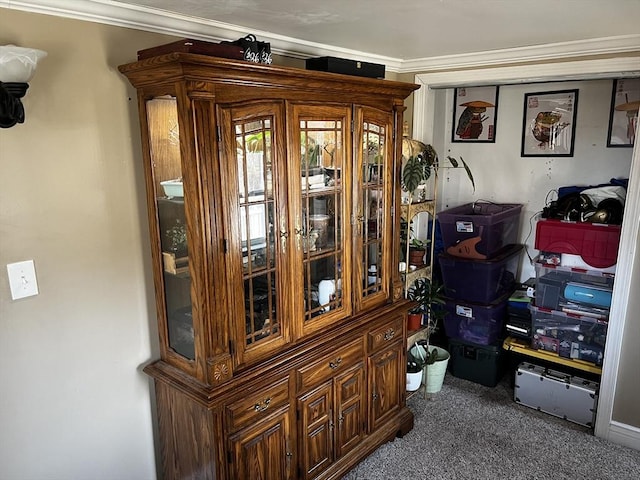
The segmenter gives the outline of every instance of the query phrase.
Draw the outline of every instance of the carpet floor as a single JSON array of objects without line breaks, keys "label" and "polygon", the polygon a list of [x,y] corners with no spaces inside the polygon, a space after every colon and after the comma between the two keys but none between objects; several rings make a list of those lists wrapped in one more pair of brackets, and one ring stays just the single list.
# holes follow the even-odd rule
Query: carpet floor
[{"label": "carpet floor", "polygon": [[620,480],[640,480],[640,452],[595,437],[590,429],[518,404],[513,401],[513,390],[507,377],[493,389],[451,376],[447,374],[442,390],[426,399],[422,390],[406,402],[415,415],[414,429],[406,435],[382,446],[344,477],[344,480],[437,479],[470,479],[559,480],[563,479]]}]

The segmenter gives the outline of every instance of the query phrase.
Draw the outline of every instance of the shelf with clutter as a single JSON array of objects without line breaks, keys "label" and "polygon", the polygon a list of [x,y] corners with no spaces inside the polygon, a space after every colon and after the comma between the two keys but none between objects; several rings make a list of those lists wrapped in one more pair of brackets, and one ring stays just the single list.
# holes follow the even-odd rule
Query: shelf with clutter
[{"label": "shelf with clutter", "polygon": [[505,350],[543,361],[595,375],[601,375],[615,274],[626,188],[625,180],[614,180],[609,184],[592,187],[564,187],[558,190],[558,200],[549,203],[536,223],[535,246],[539,253],[534,260],[536,274],[529,292],[532,301],[528,307],[529,325],[519,324],[517,317],[510,318],[506,328],[510,336],[505,339],[503,346]]}]

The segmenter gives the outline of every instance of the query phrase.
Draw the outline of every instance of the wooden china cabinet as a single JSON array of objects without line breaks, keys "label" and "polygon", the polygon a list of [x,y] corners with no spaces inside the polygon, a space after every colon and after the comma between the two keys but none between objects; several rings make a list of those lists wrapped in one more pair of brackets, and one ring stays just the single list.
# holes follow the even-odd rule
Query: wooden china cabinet
[{"label": "wooden china cabinet", "polygon": [[120,66],[138,93],[158,319],[161,358],[144,369],[155,381],[163,478],[248,479],[339,478],[383,443],[412,429],[413,416],[405,404],[406,309],[398,269],[400,188],[399,181],[403,102],[417,85],[248,63],[186,53],[172,53]]}]

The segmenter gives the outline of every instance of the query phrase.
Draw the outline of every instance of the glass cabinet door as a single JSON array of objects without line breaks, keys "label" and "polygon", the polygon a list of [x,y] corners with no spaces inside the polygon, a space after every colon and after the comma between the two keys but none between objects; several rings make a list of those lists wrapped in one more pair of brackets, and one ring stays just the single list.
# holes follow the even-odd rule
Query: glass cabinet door
[{"label": "glass cabinet door", "polygon": [[346,239],[350,237],[349,217],[345,215],[349,185],[350,165],[349,139],[350,109],[345,107],[319,107],[296,105],[292,108],[292,124],[291,141],[294,145],[293,152],[297,153],[296,169],[292,169],[290,181],[291,197],[295,199],[294,223],[297,240],[297,260],[301,259],[302,270],[294,273],[294,300],[298,308],[294,311],[301,312],[300,336],[349,314],[351,310],[348,247]]},{"label": "glass cabinet door", "polygon": [[163,348],[169,348],[166,355],[191,360],[195,360],[194,335],[191,294],[191,281],[187,240],[187,225],[185,211],[185,198],[183,185],[177,107],[176,97],[164,96],[146,100],[147,121],[150,149],[150,157],[154,187],[163,274],[163,289],[164,309],[160,308],[159,315],[166,317],[160,321],[166,325],[165,331],[161,333],[161,338],[165,338],[166,342]]},{"label": "glass cabinet door", "polygon": [[389,295],[389,285],[391,262],[391,196],[392,132],[392,120],[391,115],[366,108],[357,108],[356,113],[356,125],[360,125],[355,134],[356,153],[354,178],[355,252],[355,296],[358,309],[364,309],[374,303],[385,301]]},{"label": "glass cabinet door", "polygon": [[227,217],[230,231],[228,235],[230,294],[232,305],[231,321],[240,363],[284,343],[287,337],[287,326],[282,323],[285,308],[281,286],[288,234],[286,203],[282,197],[277,178],[287,178],[278,171],[276,147],[283,139],[283,133],[279,134],[276,129],[280,116],[277,105],[262,105],[221,109],[223,143],[228,160],[223,189],[228,187]]}]

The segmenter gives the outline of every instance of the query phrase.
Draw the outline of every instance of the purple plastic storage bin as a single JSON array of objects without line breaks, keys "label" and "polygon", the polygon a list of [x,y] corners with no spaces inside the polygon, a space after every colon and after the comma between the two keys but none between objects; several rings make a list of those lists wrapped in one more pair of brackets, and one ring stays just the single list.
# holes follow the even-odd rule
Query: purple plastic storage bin
[{"label": "purple plastic storage bin", "polygon": [[490,260],[476,260],[461,258],[446,254],[440,254],[439,259],[444,285],[445,295],[453,299],[482,304],[490,303],[507,293],[511,293],[515,288],[522,246],[517,244],[506,247],[499,252],[497,256]]},{"label": "purple plastic storage bin", "polygon": [[437,214],[440,226],[446,253],[458,257],[480,259],[489,259],[496,255],[501,248],[517,242],[522,204],[502,204],[482,202],[474,202],[443,211]]},{"label": "purple plastic storage bin", "polygon": [[444,324],[446,334],[449,338],[458,339],[481,345],[489,345],[497,341],[500,337],[506,315],[506,310],[509,294],[490,304],[483,305],[453,300],[446,301]]}]

